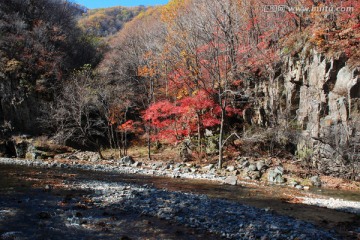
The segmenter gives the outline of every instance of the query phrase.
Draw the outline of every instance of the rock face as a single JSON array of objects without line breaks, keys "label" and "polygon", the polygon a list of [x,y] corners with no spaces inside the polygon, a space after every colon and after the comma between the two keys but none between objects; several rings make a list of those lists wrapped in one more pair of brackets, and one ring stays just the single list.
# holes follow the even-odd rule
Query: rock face
[{"label": "rock face", "polygon": [[[345,57],[329,59],[314,51],[309,51],[305,46],[303,51],[296,56],[284,58],[279,68],[275,74],[266,79],[257,81],[254,85],[246,87],[249,97],[255,100],[254,108],[248,110],[244,115],[244,120],[249,124],[267,127],[282,126],[287,137],[297,144],[297,150],[300,155],[308,148],[312,151],[306,151],[307,165],[329,175],[360,179],[360,76],[360,67],[351,67],[347,65]],[[296,129],[296,137],[288,135]]]},{"label": "rock face", "polygon": [[39,124],[39,120],[43,114],[41,109],[45,110],[47,105],[48,107],[48,102],[44,96],[40,96],[33,92],[27,92],[26,90],[20,91],[19,90],[21,83],[15,82],[18,80],[5,80],[0,77],[0,125],[3,125],[5,123],[10,123],[12,128],[16,132],[29,134],[33,135],[37,135],[42,130],[43,124]]}]

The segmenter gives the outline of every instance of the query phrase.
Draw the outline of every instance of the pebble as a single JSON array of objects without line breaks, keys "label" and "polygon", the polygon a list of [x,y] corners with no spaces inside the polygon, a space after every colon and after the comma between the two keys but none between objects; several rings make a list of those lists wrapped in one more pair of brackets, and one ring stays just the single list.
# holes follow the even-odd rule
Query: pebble
[{"label": "pebble", "polygon": [[[92,180],[94,181],[72,182],[66,183],[74,189],[94,189],[101,190],[101,193],[92,195],[92,199],[99,208],[109,206],[116,206],[117,204],[127,211],[134,212],[147,216],[152,216],[182,225],[200,229],[217,234],[229,239],[295,239],[290,236],[302,236],[298,239],[337,239],[332,234],[321,229],[309,223],[294,219],[290,217],[278,215],[268,210],[263,210],[233,202],[219,199],[212,199],[204,195],[179,192],[173,192],[152,188],[147,185],[142,186],[115,182],[112,183]],[[71,218],[72,224],[78,223]]]}]

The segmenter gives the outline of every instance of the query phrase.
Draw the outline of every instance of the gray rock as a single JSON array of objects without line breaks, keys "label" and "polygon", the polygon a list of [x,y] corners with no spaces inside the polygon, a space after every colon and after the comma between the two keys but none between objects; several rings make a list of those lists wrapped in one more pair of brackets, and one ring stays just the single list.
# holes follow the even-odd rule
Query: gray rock
[{"label": "gray rock", "polygon": [[268,181],[271,183],[281,184],[286,182],[282,175],[283,171],[283,168],[278,166],[273,169],[270,170],[268,174]]},{"label": "gray rock", "polygon": [[89,161],[92,162],[97,162],[101,160],[100,156],[97,154],[98,155],[94,155],[89,158]]},{"label": "gray rock", "polygon": [[226,178],[225,177],[224,184],[233,185],[237,185],[237,180],[238,180],[236,176],[230,176]]},{"label": "gray rock", "polygon": [[298,184],[300,183],[294,180],[292,180],[291,182],[290,180],[289,186],[292,187],[296,187],[296,185],[300,185]]},{"label": "gray rock", "polygon": [[228,166],[227,169],[227,171],[231,172],[235,171],[236,168],[233,166]]},{"label": "gray rock", "polygon": [[261,171],[269,167],[266,165],[264,160],[261,160],[257,162],[256,165],[258,171]]},{"label": "gray rock", "polygon": [[252,164],[248,166],[248,170],[251,171],[256,171],[257,169],[256,165]]},{"label": "gray rock", "polygon": [[215,167],[215,165],[214,164],[210,164],[207,166],[203,167],[203,169],[208,170],[214,169]]},{"label": "gray rock", "polygon": [[261,174],[260,171],[250,171],[246,174],[251,178],[249,179],[255,180],[259,180],[261,178]]},{"label": "gray rock", "polygon": [[250,166],[250,162],[248,160],[245,160],[243,163],[242,161],[241,168],[246,168]]},{"label": "gray rock", "polygon": [[319,176],[314,176],[310,178],[310,180],[313,186],[317,187],[321,187],[322,185],[321,180]]},{"label": "gray rock", "polygon": [[121,164],[127,165],[129,166],[135,163],[135,162],[132,158],[131,156],[126,156],[120,159],[120,161]]},{"label": "gray rock", "polygon": [[281,166],[277,166],[274,168],[274,172],[278,174],[283,175],[284,171],[284,168]]},{"label": "gray rock", "polygon": [[213,136],[213,132],[211,130],[207,129],[205,129],[205,134],[204,135],[205,137],[209,137]]},{"label": "gray rock", "polygon": [[286,182],[286,179],[282,176],[278,175],[277,177],[276,175],[275,182],[275,183],[280,184],[282,184]]},{"label": "gray rock", "polygon": [[240,171],[236,170],[232,171],[234,172],[231,172],[232,175],[236,176],[240,174]]},{"label": "gray rock", "polygon": [[142,162],[135,162],[135,163],[131,165],[134,167],[141,167],[142,166]]}]

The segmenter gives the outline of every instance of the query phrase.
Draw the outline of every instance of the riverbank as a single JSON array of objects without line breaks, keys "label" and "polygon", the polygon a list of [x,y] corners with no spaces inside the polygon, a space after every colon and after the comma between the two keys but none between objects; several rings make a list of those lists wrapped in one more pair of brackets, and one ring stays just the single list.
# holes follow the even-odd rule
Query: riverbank
[{"label": "riverbank", "polygon": [[[218,239],[222,238],[233,239],[354,239],[357,223],[351,229],[352,233],[344,233],[337,231],[339,227],[325,228],[309,222],[284,215],[280,215],[270,208],[257,208],[242,204],[236,201],[221,199],[228,196],[221,191],[215,190],[220,196],[214,198],[204,194],[175,191],[179,183],[194,187],[194,183],[179,179],[172,179],[165,183],[163,178],[158,178],[160,185],[152,181],[153,177],[133,177],[133,175],[121,175],[106,172],[77,170],[73,169],[21,167],[14,165],[2,165],[2,179],[7,176],[15,178],[21,189],[10,186],[1,199],[0,210],[0,234],[5,236],[13,234],[20,239],[36,239],[31,237],[50,235],[55,239],[83,239],[88,236],[92,239],[119,239],[119,236],[125,236],[129,239],[157,239],[162,236],[167,239]],[[219,187],[229,194],[240,195],[235,193],[244,187],[224,185]],[[351,219],[345,215],[327,210],[333,215],[346,221]],[[30,186],[32,190],[23,194],[25,186]],[[294,212],[298,208],[305,209],[300,205],[295,205]],[[216,184],[207,186],[209,188],[216,188]],[[242,192],[244,196],[251,192]],[[161,189],[166,184],[169,188]],[[132,177],[137,183],[132,183]],[[171,233],[170,229],[177,229]],[[272,199],[263,199],[267,202]],[[315,216],[317,211],[313,211]]]},{"label": "riverbank", "polygon": [[[151,176],[163,177],[212,181],[221,184],[239,185],[262,188],[265,192],[268,186],[265,182],[253,181],[239,178],[239,176],[233,175],[231,171],[227,171],[227,176],[221,175],[215,169],[208,166],[200,168],[191,164],[185,164],[181,163],[173,164],[169,163],[165,164],[158,162],[144,163],[136,162],[129,158],[124,158],[119,161],[113,161],[92,162],[88,160],[81,160],[61,159],[45,161],[43,160],[32,160],[5,158],[0,158],[0,164],[5,164],[49,168],[72,169],[113,173],[122,174],[131,174]],[[293,186],[294,189],[289,190],[287,201],[294,203],[299,203],[324,207],[360,215],[360,194],[354,191],[355,197],[349,200],[323,195],[321,191],[307,191]]]}]

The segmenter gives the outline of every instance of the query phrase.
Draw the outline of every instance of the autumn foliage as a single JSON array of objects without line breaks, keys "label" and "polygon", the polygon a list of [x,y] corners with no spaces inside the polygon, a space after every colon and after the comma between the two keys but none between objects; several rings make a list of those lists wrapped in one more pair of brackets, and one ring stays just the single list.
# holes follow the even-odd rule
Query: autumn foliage
[{"label": "autumn foliage", "polygon": [[151,105],[144,113],[143,119],[155,129],[157,134],[153,135],[153,140],[166,140],[167,142],[174,143],[180,142],[186,138],[190,138],[195,134],[200,134],[207,128],[211,128],[220,125],[219,114],[219,106],[212,100],[210,95],[205,91],[200,91],[192,96],[188,96],[180,100],[173,103],[167,100],[160,101]]}]

